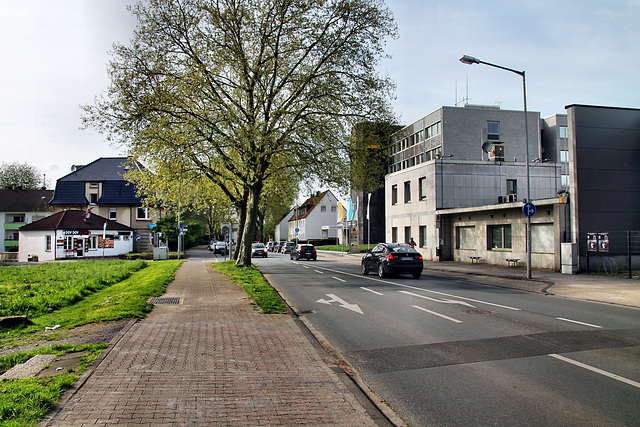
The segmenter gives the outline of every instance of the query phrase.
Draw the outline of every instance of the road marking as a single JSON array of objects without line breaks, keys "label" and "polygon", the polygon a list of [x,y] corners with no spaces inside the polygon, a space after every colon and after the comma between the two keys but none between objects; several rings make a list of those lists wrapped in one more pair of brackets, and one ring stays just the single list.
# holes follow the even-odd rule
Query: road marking
[{"label": "road marking", "polygon": [[350,304],[333,294],[324,294],[331,299],[327,300],[323,299],[317,300],[316,302],[329,305],[334,302],[338,302],[340,306],[347,309],[355,312],[360,314],[364,314],[357,304]]},{"label": "road marking", "polygon": [[591,371],[605,376],[622,382],[640,389],[640,383],[600,369],[568,358],[557,354],[549,354],[549,356],[557,359]]},{"label": "road marking", "polygon": [[377,291],[372,290],[365,287],[361,287],[361,289],[365,290],[372,293],[382,296],[384,295],[384,294]]},{"label": "road marking", "polygon": [[450,294],[426,289],[417,287],[416,286],[406,285],[390,281],[362,275],[358,274],[349,273],[338,270],[330,269],[329,268],[318,267],[324,270],[358,278],[389,284],[400,287],[426,292],[432,293],[445,296],[464,300],[492,306],[506,309],[516,311],[521,311],[521,309],[517,308],[484,301],[460,296]]},{"label": "road marking", "polygon": [[324,274],[324,272],[320,271],[316,269],[317,270],[313,270],[316,272],[320,274]]},{"label": "road marking", "polygon": [[341,282],[346,283],[346,280],[344,280],[340,278],[333,276],[332,278]]},{"label": "road marking", "polygon": [[565,318],[558,317],[555,319],[564,321],[578,324],[595,328],[602,328],[602,326],[596,325],[578,321]]},{"label": "road marking", "polygon": [[304,268],[309,269],[312,267],[306,266],[308,265],[303,265]]},{"label": "road marking", "polygon": [[439,313],[435,312],[419,306],[413,305],[412,307],[428,313],[445,319],[451,321],[455,323],[463,323],[462,321],[455,319]]},{"label": "road marking", "polygon": [[412,296],[432,301],[437,302],[448,304],[458,304],[466,306],[473,308],[477,308],[476,307],[470,304],[465,302],[447,299],[443,299],[443,300],[432,298],[425,296],[406,291],[398,291],[398,292]]}]

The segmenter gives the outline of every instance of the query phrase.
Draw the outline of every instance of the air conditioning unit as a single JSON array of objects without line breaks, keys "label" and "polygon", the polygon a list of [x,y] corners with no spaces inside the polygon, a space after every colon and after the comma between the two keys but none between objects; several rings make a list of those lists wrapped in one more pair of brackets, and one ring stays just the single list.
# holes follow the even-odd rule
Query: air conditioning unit
[{"label": "air conditioning unit", "polygon": [[517,200],[517,195],[515,194],[509,194],[508,197],[508,201],[511,202],[516,202]]},{"label": "air conditioning unit", "polygon": [[502,195],[500,196],[498,196],[498,203],[506,203],[507,199],[507,197]]}]

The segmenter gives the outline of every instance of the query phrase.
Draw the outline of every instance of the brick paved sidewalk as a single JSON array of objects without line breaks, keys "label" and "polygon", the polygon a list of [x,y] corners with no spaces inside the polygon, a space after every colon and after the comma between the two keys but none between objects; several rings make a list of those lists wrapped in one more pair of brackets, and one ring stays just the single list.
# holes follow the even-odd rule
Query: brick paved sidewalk
[{"label": "brick paved sidewalk", "polygon": [[318,425],[371,426],[375,424],[340,380],[324,363],[289,315],[262,315],[252,308],[244,290],[213,270],[205,262],[186,262],[178,271],[175,279],[163,297],[181,298],[178,305],[157,305],[147,318],[134,324],[121,338],[83,385],[45,425],[55,426],[146,425],[152,426],[213,425],[255,426],[260,425]]}]

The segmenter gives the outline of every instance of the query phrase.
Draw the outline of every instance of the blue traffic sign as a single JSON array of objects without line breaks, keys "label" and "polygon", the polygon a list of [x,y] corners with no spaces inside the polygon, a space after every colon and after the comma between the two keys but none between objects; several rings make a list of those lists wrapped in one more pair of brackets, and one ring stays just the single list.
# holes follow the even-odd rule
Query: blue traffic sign
[{"label": "blue traffic sign", "polygon": [[524,212],[525,216],[530,217],[534,216],[536,212],[536,209],[533,203],[526,203],[523,207],[523,214]]}]

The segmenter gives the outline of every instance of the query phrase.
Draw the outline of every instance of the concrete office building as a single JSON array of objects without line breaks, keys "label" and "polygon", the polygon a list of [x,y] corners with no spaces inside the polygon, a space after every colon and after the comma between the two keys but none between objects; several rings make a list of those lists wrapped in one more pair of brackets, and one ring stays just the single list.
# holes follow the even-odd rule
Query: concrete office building
[{"label": "concrete office building", "polygon": [[[497,107],[466,105],[462,107],[442,107],[393,135],[389,173],[385,179],[386,241],[407,242],[413,237],[426,260],[478,261],[507,265],[506,259],[518,260],[514,264],[522,264],[526,257],[526,218],[522,212],[522,204],[527,192],[526,166],[525,123],[524,112],[503,110]],[[528,111],[530,197],[539,210],[532,220],[532,267],[560,269],[560,247],[566,226],[557,192],[561,187],[561,164],[545,160],[544,151],[557,149],[542,146],[540,114]]]}]

